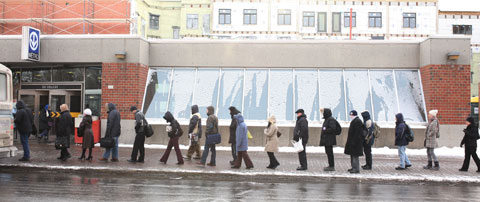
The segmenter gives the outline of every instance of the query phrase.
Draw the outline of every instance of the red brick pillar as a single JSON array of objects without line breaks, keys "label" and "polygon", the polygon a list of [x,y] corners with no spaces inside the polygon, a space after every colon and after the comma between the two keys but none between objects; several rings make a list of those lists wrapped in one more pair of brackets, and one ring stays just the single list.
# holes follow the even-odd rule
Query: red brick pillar
[{"label": "red brick pillar", "polygon": [[421,75],[426,104],[427,114],[429,110],[435,109],[439,110],[438,118],[441,124],[464,124],[466,118],[470,113],[470,69],[470,65],[428,65],[421,68]]},{"label": "red brick pillar", "polygon": [[105,107],[105,104],[109,103],[113,103],[117,105],[117,109],[121,114],[122,119],[134,119],[133,114],[129,110],[130,106],[135,105],[140,109],[142,107],[146,81],[148,72],[148,66],[137,63],[102,63],[102,104],[101,115],[102,119],[106,119],[107,115]]}]

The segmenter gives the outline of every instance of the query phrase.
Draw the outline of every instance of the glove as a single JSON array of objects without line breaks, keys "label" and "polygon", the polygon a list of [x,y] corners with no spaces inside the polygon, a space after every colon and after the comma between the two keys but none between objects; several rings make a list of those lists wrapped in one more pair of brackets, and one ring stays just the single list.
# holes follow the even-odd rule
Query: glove
[{"label": "glove", "polygon": [[463,146],[463,144],[460,144],[461,149]]}]

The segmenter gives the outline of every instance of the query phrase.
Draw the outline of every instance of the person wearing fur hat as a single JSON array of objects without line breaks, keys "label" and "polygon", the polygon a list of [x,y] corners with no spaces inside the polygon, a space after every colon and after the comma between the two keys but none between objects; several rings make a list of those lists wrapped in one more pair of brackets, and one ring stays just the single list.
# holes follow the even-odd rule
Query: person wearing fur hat
[{"label": "person wearing fur hat", "polygon": [[295,124],[293,140],[298,142],[301,138],[302,139],[303,151],[302,151],[298,153],[300,165],[297,169],[299,171],[304,171],[308,169],[306,150],[306,146],[308,142],[309,137],[309,133],[307,117],[303,109],[299,109],[295,112],[297,116],[296,126]]},{"label": "person wearing fur hat", "polygon": [[92,150],[94,146],[94,138],[92,128],[92,112],[89,108],[85,109],[83,113],[83,117],[82,121],[79,126],[78,133],[83,135],[82,150],[82,154],[79,160],[84,160],[85,158],[85,154],[87,149],[89,149],[89,154],[88,158],[85,159],[91,162],[92,158]]},{"label": "person wearing fur hat", "polygon": [[[438,137],[439,139],[439,123],[437,118],[438,110],[430,110],[428,114],[428,125],[425,133],[425,137],[424,146],[427,148],[428,164],[422,168],[427,169],[439,170],[439,162],[434,152],[434,148],[438,147],[437,140]],[[433,168],[432,162],[434,162],[434,166]]]},{"label": "person wearing fur hat", "polygon": [[462,131],[465,133],[460,146],[463,147],[464,144],[465,146],[465,157],[462,168],[458,171],[466,172],[468,171],[470,160],[471,156],[474,160],[477,166],[477,172],[480,172],[480,160],[476,152],[477,148],[477,140],[480,139],[478,128],[475,123],[475,121],[473,117],[468,117],[466,120],[467,128]]}]

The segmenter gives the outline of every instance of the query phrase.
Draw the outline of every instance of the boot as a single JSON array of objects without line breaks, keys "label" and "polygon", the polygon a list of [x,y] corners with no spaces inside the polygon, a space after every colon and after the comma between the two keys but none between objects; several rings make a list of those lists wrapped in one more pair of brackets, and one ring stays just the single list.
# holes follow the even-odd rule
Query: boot
[{"label": "boot", "polygon": [[432,161],[428,161],[428,165],[423,167],[425,169],[432,169]]},{"label": "boot", "polygon": [[439,164],[439,162],[437,161],[433,163],[435,163],[435,167],[434,165],[433,170],[439,171],[438,170],[440,169]]}]

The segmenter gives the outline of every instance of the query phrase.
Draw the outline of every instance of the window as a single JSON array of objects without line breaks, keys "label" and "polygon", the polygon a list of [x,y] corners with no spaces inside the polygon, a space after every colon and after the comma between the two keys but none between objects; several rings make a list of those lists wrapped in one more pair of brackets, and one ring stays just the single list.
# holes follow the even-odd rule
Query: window
[{"label": "window", "polygon": [[150,14],[150,24],[149,22],[150,29],[153,29],[158,30],[159,28],[159,15],[156,15]]},{"label": "window", "polygon": [[21,73],[21,81],[24,82],[51,82],[52,75],[51,74],[52,72],[50,68],[46,69],[39,69],[23,70]]},{"label": "window", "polygon": [[381,28],[382,26],[382,13],[380,12],[369,12],[369,27],[376,27]]},{"label": "window", "polygon": [[320,120],[319,101],[318,78],[318,73],[317,69],[296,69],[295,72],[295,109],[303,109],[306,111],[308,119],[318,121]]},{"label": "window", "polygon": [[472,25],[453,25],[453,34],[457,34],[472,35]]},{"label": "window", "polygon": [[5,101],[7,98],[7,79],[6,74],[0,74],[0,100]]},{"label": "window", "polygon": [[[215,107],[220,120],[231,120],[228,107],[233,106],[242,111],[246,121],[265,121],[269,115],[276,115],[278,122],[288,122],[293,123],[295,117],[294,110],[303,108],[310,121],[319,121],[323,119],[319,108],[330,108],[334,117],[340,121],[348,121],[348,111],[355,109],[360,113],[365,110],[369,111],[374,121],[394,123],[395,119],[395,113],[402,112],[408,122],[422,123],[426,121],[425,103],[418,70],[371,70],[349,69],[306,69],[302,68],[292,69],[212,68],[151,68],[148,73],[148,79],[144,101],[144,111],[147,118],[161,119],[168,109],[178,120],[188,120],[191,115],[191,105],[198,104],[202,117],[206,117],[206,107],[211,105]],[[100,94],[90,94],[86,89],[85,103],[94,106],[101,106]]]},{"label": "window", "polygon": [[244,24],[246,25],[253,24],[251,25],[256,25],[257,23],[257,10],[255,9],[245,9],[244,12]]},{"label": "window", "polygon": [[256,70],[246,69],[245,74],[244,109],[244,113],[245,119],[254,120],[267,120],[268,98],[268,70],[266,69],[260,70]]},{"label": "window", "polygon": [[403,13],[403,28],[416,28],[416,14],[414,13]]},{"label": "window", "polygon": [[336,12],[332,13],[332,32],[341,32],[341,13],[339,12]]},{"label": "window", "polygon": [[57,69],[53,69],[53,81],[55,82],[74,81],[83,81],[84,79],[84,68],[55,68]]},{"label": "window", "polygon": [[219,24],[231,24],[231,9],[219,9]]},{"label": "window", "polygon": [[[350,27],[350,12],[345,12],[344,15],[344,27]],[[356,12],[352,12],[352,27],[356,27]]]},{"label": "window", "polygon": [[342,121],[347,121],[346,117],[345,98],[343,70],[320,70],[319,73],[320,89],[321,87],[320,94],[320,108],[330,108],[332,111],[332,116],[336,118],[337,120]]},{"label": "window", "polygon": [[326,14],[325,12],[322,12],[318,13],[318,32],[326,32],[327,30],[327,23]]},{"label": "window", "polygon": [[314,27],[315,25],[315,13],[313,12],[303,12],[303,27]]},{"label": "window", "polygon": [[207,106],[214,106],[215,109],[217,105],[218,93],[218,85],[219,85],[218,81],[219,69],[202,68],[197,70],[197,74],[196,78],[195,89],[193,99],[194,99],[193,104],[197,104],[199,108],[199,112],[202,117],[207,117]]},{"label": "window", "polygon": [[229,119],[231,118],[228,107],[232,106],[236,107],[239,111],[243,111],[242,106],[243,91],[244,77],[244,69],[222,69],[222,72],[220,80],[220,94],[218,108],[217,110],[219,119]]},{"label": "window", "polygon": [[198,15],[196,14],[187,14],[187,29],[198,29]]},{"label": "window", "polygon": [[86,73],[85,82],[85,89],[101,89],[102,73],[102,68],[100,67],[87,67],[85,73]]},{"label": "window", "polygon": [[206,34],[210,33],[210,14],[204,14],[203,17],[203,33]]},{"label": "window", "polygon": [[294,120],[293,91],[293,84],[292,69],[271,69],[270,72],[270,77],[269,100],[269,114],[274,116],[279,120]]},{"label": "window", "polygon": [[279,9],[278,12],[278,25],[291,25],[291,10],[289,9]]},{"label": "window", "polygon": [[173,33],[173,39],[178,39],[180,38],[180,34],[179,36],[180,33],[179,30],[180,32],[180,27],[176,26],[174,26],[172,27]]}]

